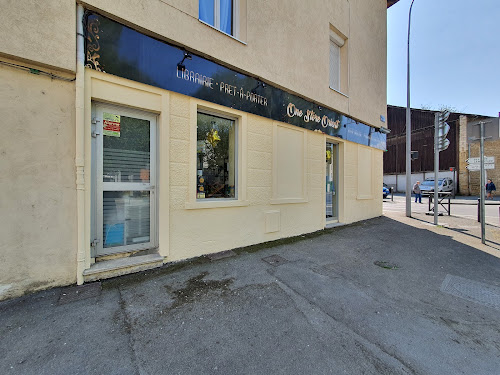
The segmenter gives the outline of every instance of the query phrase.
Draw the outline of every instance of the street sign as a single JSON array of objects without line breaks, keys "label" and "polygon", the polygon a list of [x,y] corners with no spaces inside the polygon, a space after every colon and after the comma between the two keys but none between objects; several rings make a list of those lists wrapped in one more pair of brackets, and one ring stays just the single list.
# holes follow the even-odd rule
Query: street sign
[{"label": "street sign", "polygon": [[[480,165],[479,163],[475,163],[473,164],[469,164],[465,167],[470,171],[479,171],[480,169]],[[495,169],[495,164],[491,163],[486,164],[485,162],[484,167],[484,169]]]},{"label": "street sign", "polygon": [[[479,164],[480,162],[480,157],[472,157],[467,159],[466,158],[466,162],[470,164]],[[484,156],[484,163],[495,163],[495,157]]]}]

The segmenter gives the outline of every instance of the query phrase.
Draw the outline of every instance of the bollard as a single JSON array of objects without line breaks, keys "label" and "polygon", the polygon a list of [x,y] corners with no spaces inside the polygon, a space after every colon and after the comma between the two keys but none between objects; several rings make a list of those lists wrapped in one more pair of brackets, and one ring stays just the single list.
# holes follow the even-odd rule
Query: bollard
[{"label": "bollard", "polygon": [[391,199],[392,202],[393,200],[393,194],[394,188],[392,187],[390,187]]},{"label": "bollard", "polygon": [[478,204],[477,208],[478,206],[477,210],[478,220],[476,221],[481,222],[481,217],[480,213],[481,207],[481,202],[479,197],[478,199]]}]

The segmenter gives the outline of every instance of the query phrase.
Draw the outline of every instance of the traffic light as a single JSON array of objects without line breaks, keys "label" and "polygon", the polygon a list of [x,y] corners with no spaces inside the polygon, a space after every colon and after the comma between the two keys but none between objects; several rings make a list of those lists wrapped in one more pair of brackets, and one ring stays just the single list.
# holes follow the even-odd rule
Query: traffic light
[{"label": "traffic light", "polygon": [[446,122],[450,114],[450,112],[446,110],[443,111],[439,113],[438,132],[438,139],[437,143],[439,152],[442,151],[446,150],[449,146],[450,142],[446,137],[450,129],[450,127]]}]

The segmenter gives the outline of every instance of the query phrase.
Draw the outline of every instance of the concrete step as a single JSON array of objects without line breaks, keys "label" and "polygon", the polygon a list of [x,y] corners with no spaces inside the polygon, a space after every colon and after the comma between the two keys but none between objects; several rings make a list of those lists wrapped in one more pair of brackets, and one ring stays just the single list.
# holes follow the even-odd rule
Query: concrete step
[{"label": "concrete step", "polygon": [[157,254],[152,254],[107,260],[94,263],[91,267],[83,272],[84,282],[90,282],[105,279],[155,268],[162,266],[164,258],[156,253]]}]

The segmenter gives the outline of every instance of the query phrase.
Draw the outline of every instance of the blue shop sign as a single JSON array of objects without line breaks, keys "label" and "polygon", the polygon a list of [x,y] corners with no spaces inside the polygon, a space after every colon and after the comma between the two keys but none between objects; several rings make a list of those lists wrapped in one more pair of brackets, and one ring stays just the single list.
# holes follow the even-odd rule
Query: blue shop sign
[{"label": "blue shop sign", "polygon": [[86,67],[157,87],[296,126],[314,131],[318,131],[353,142],[383,150],[386,150],[386,135],[379,132],[374,128],[356,121],[340,113],[265,83],[253,77],[239,73],[207,59],[188,52],[180,48],[140,33],[130,28],[101,15],[88,11],[85,15]]}]

